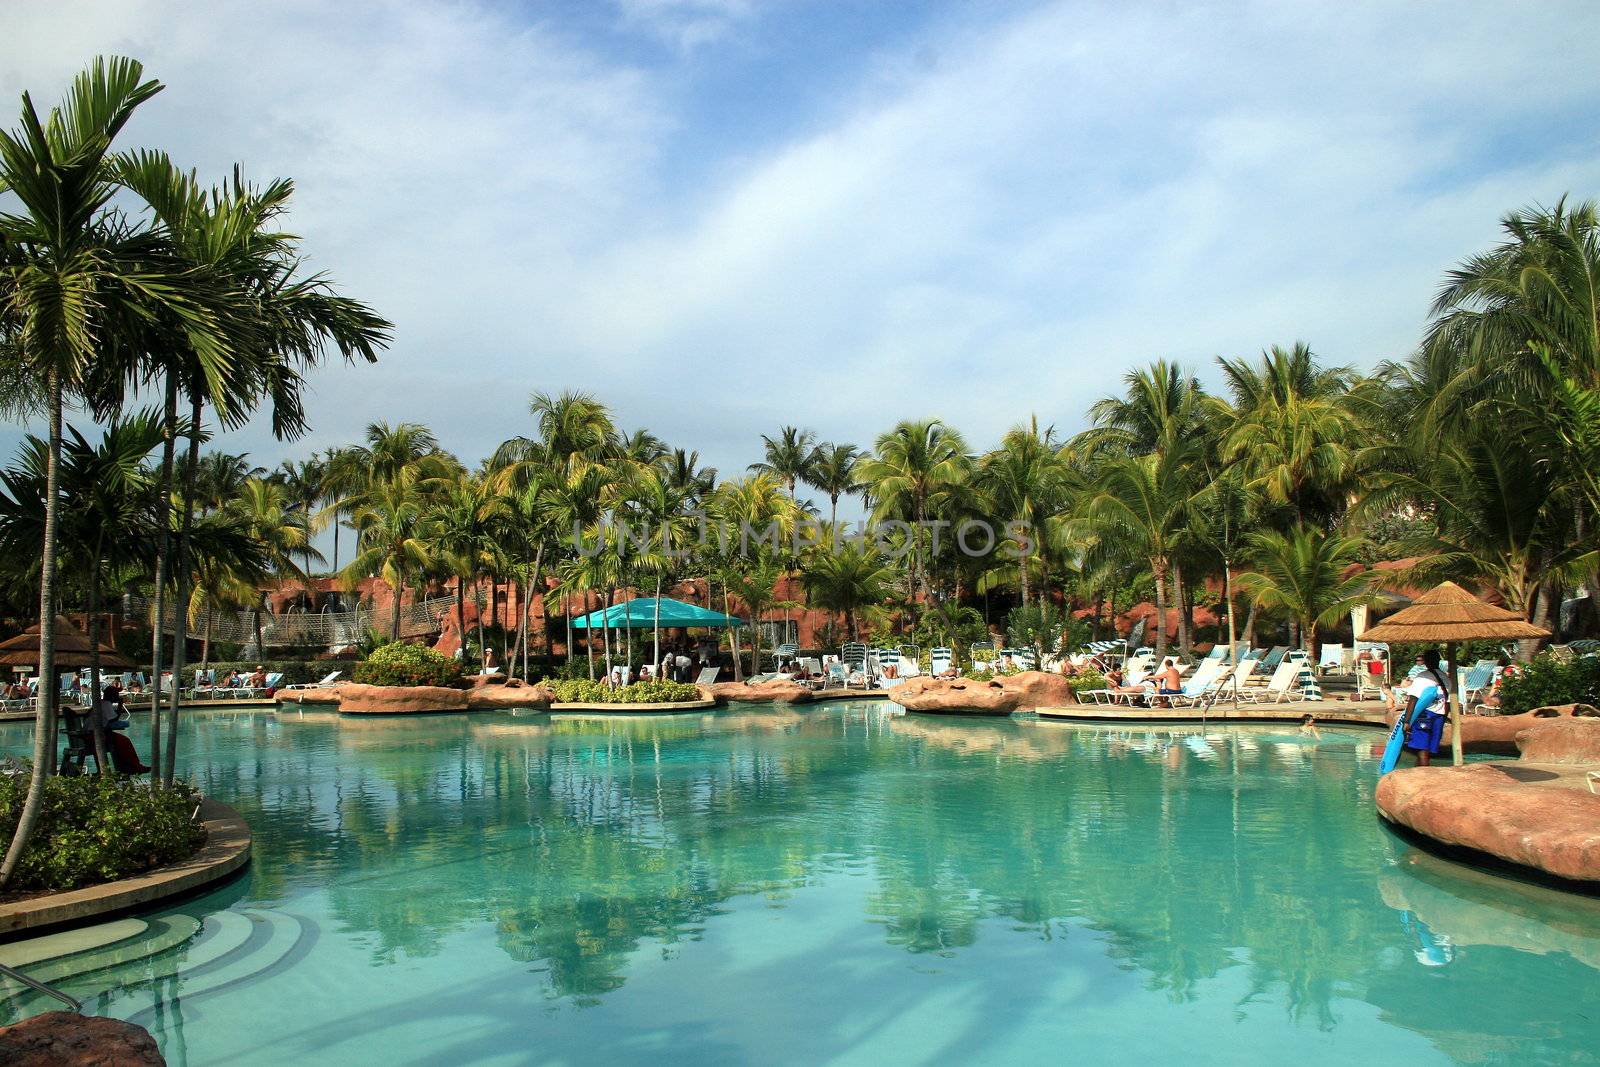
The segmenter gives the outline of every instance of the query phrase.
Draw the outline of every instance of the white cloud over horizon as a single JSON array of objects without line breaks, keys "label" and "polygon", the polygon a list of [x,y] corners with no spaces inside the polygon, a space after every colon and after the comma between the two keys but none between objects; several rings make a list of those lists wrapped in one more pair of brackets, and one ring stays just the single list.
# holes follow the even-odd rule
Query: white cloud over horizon
[{"label": "white cloud over horizon", "polygon": [[[132,53],[168,85],[127,133],[219,177],[236,158],[255,176],[291,175],[299,185],[293,224],[317,268],[397,322],[396,345],[377,368],[329,368],[314,375],[311,438],[280,447],[258,426],[218,442],[270,461],[353,439],[373,419],[424,421],[469,462],[526,428],[529,391],[587,388],[611,405],[623,427],[646,426],[728,472],[758,458],[759,436],[789,422],[864,445],[899,418],[941,415],[981,446],[1032,413],[1069,431],[1129,367],[1163,356],[1209,371],[1210,359],[1304,339],[1328,361],[1368,366],[1410,350],[1444,269],[1495,239],[1498,216],[1528,202],[1600,195],[1600,148],[1582,130],[1600,95],[1587,51],[1600,11],[1588,5],[1405,7],[1256,4],[1145,8],[1108,3],[956,4],[827,64],[787,70],[785,56],[800,55],[793,0],[619,0],[602,26],[556,3],[214,5],[205,19],[149,1],[12,5],[0,12],[0,94],[50,100],[90,55]],[[719,110],[730,72],[754,119],[737,128]],[[798,32],[833,13],[810,4]]]}]

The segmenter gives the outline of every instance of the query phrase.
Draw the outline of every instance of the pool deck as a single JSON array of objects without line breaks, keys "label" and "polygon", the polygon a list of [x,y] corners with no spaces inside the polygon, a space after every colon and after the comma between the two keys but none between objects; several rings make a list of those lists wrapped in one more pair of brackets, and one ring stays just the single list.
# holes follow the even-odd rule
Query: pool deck
[{"label": "pool deck", "polygon": [[1323,700],[1272,704],[1237,704],[1223,702],[1207,708],[1137,708],[1116,705],[1092,704],[1037,708],[1034,713],[1042,718],[1098,722],[1191,723],[1243,722],[1296,722],[1309,713],[1318,723],[1367,726],[1385,730],[1388,726],[1381,704]]}]

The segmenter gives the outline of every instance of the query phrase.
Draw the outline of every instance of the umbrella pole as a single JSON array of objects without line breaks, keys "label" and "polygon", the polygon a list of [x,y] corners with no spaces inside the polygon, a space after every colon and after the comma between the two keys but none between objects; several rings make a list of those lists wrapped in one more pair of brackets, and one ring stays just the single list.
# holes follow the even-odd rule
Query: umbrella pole
[{"label": "umbrella pole", "polygon": [[1453,766],[1461,766],[1464,762],[1464,743],[1461,732],[1461,709],[1456,679],[1457,673],[1457,665],[1456,646],[1454,642],[1447,642],[1446,653],[1449,665],[1448,673],[1449,691],[1447,696],[1451,717]]}]

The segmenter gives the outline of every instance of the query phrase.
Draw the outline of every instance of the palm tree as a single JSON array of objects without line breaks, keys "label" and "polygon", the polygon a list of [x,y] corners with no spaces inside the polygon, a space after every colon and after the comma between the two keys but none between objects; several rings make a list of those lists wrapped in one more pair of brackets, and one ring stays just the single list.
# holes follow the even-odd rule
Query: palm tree
[{"label": "palm tree", "polygon": [[399,639],[400,609],[408,577],[422,574],[435,563],[425,519],[431,490],[420,465],[400,467],[393,476],[375,480],[348,501],[352,524],[358,535],[357,552],[342,574],[351,587],[360,579],[377,573],[394,591],[389,635],[392,642]]},{"label": "palm tree", "polygon": [[[493,493],[483,481],[464,475],[460,480],[447,483],[429,508],[427,519],[430,554],[449,568],[456,580],[457,622],[465,656],[465,587],[470,582],[474,583],[493,566],[499,549],[494,526],[510,515],[506,501]],[[483,648],[483,620],[481,609],[478,616],[480,655]]]},{"label": "palm tree", "polygon": [[653,664],[660,664],[660,602],[666,578],[681,566],[695,525],[686,510],[692,498],[689,491],[678,487],[659,471],[648,471],[631,483],[625,490],[628,513],[632,519],[641,523],[649,535],[643,554],[634,554],[634,565],[654,578]]},{"label": "palm tree", "polygon": [[[246,482],[237,498],[224,510],[238,521],[260,548],[263,560],[273,574],[304,580],[306,576],[297,559],[321,561],[322,556],[310,543],[309,517],[297,509],[284,485],[270,479],[252,478]],[[262,649],[261,596],[255,593],[251,598],[256,648]]]},{"label": "palm tree", "polygon": [[1103,461],[1094,480],[1079,505],[1079,519],[1105,539],[1119,540],[1126,551],[1136,552],[1147,561],[1155,586],[1156,626],[1156,657],[1165,655],[1167,622],[1167,583],[1190,495],[1187,451],[1174,451],[1160,453],[1114,456]]},{"label": "palm tree", "polygon": [[1354,608],[1373,604],[1376,599],[1364,572],[1347,573],[1358,560],[1359,542],[1352,538],[1326,532],[1314,526],[1301,523],[1286,534],[1275,530],[1260,531],[1250,538],[1252,569],[1238,577],[1239,588],[1266,609],[1283,611],[1296,621],[1304,647],[1314,650],[1318,625],[1333,625]]},{"label": "palm tree", "polygon": [[918,581],[924,578],[922,532],[929,518],[964,497],[972,464],[965,442],[956,429],[938,419],[903,421],[877,439],[873,456],[860,462],[859,481],[872,487],[875,520],[895,519],[912,523],[912,564],[910,591],[913,602],[918,598]]},{"label": "palm tree", "polygon": [[892,595],[894,573],[876,550],[861,542],[844,542],[836,549],[819,549],[811,555],[802,574],[802,582],[809,606],[844,614],[847,629],[853,639],[860,640],[858,613],[863,606],[881,603]]},{"label": "palm tree", "polygon": [[[1041,431],[1035,416],[1027,426],[1015,426],[1004,435],[1000,447],[982,458],[977,473],[977,485],[984,490],[996,516],[1004,517],[1010,526],[1017,562],[1020,593],[1023,604],[1030,600],[1030,563],[1043,557],[1043,544],[1049,530],[1057,525],[1067,502],[1069,469],[1063,460],[1052,427]],[[1042,583],[1038,593],[1042,603],[1044,592]]]},{"label": "palm tree", "polygon": [[1354,483],[1358,423],[1351,406],[1350,388],[1355,378],[1347,368],[1320,368],[1308,346],[1299,342],[1289,349],[1273,345],[1254,365],[1244,360],[1219,359],[1233,398],[1232,422],[1226,431],[1223,455],[1226,460],[1243,464],[1250,476],[1250,487],[1284,509],[1285,515],[1310,516],[1327,526],[1343,514]]},{"label": "palm tree", "polygon": [[[152,563],[148,550],[155,537],[155,482],[147,461],[162,441],[163,428],[156,412],[144,411],[111,421],[98,444],[91,444],[76,430],[68,426],[59,469],[62,503],[58,521],[58,541],[63,575],[85,579],[89,625],[91,698],[99,700],[100,593],[105,576]],[[25,440],[18,467],[0,473],[0,554],[8,561],[6,580],[15,588],[36,588],[39,581],[37,550],[43,528],[47,496],[48,443],[30,435]]]},{"label": "palm tree", "polygon": [[797,482],[809,480],[809,475],[816,460],[815,433],[786,425],[781,428],[777,437],[762,436],[765,460],[748,466],[751,472],[771,474],[785,485],[791,500],[795,499]]},{"label": "palm tree", "polygon": [[42,533],[40,597],[41,686],[32,779],[13,839],[0,868],[0,887],[9,880],[33,830],[46,777],[52,772],[56,723],[55,640],[57,522],[63,397],[82,382],[86,371],[126,337],[136,322],[165,321],[214,367],[229,358],[228,337],[201,290],[211,280],[180,269],[159,236],[128,227],[106,211],[114,192],[110,148],[138,106],[161,90],[159,82],[144,80],[141,64],[124,58],[97,59],[74,80],[64,103],[43,121],[26,93],[22,99],[21,129],[0,134],[0,187],[14,194],[25,213],[0,215],[0,325],[8,336],[0,348],[18,359],[43,387],[49,427],[45,524]]},{"label": "palm tree", "polygon": [[830,504],[829,527],[837,524],[837,507],[840,497],[860,491],[857,474],[862,455],[858,448],[851,444],[825,443],[816,446],[809,467],[803,476],[807,483],[828,496]]}]

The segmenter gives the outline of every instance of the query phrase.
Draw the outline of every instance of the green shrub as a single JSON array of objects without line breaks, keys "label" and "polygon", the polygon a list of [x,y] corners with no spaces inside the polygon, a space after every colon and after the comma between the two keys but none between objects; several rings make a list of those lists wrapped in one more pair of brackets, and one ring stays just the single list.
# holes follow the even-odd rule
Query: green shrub
[{"label": "green shrub", "polygon": [[1106,688],[1107,682],[1103,674],[1089,669],[1085,669],[1068,679],[1075,695],[1094,690]]},{"label": "green shrub", "polygon": [[[15,890],[66,890],[123,878],[189,857],[203,844],[206,835],[195,814],[200,798],[186,782],[153,789],[131,778],[113,775],[49,778],[45,785],[39,818],[33,834],[7,888]],[[0,776],[0,835],[9,842],[23,806],[29,779],[26,773]]]},{"label": "green shrub", "polygon": [[1580,702],[1600,706],[1600,657],[1588,656],[1574,658],[1565,663],[1547,653],[1537,655],[1529,665],[1518,664],[1508,669],[1500,684],[1501,714],[1517,714],[1537,707]]},{"label": "green shrub", "polygon": [[622,688],[609,688],[599,681],[584,679],[547,679],[542,683],[553,689],[562,703],[610,703],[641,704],[691,701],[700,699],[699,689],[691,684],[665,680],[636,682]]},{"label": "green shrub", "polygon": [[455,687],[461,685],[461,664],[453,658],[423,645],[393,643],[376,648],[364,662],[355,665],[354,681],[362,684],[396,686],[412,686],[423,685]]}]

